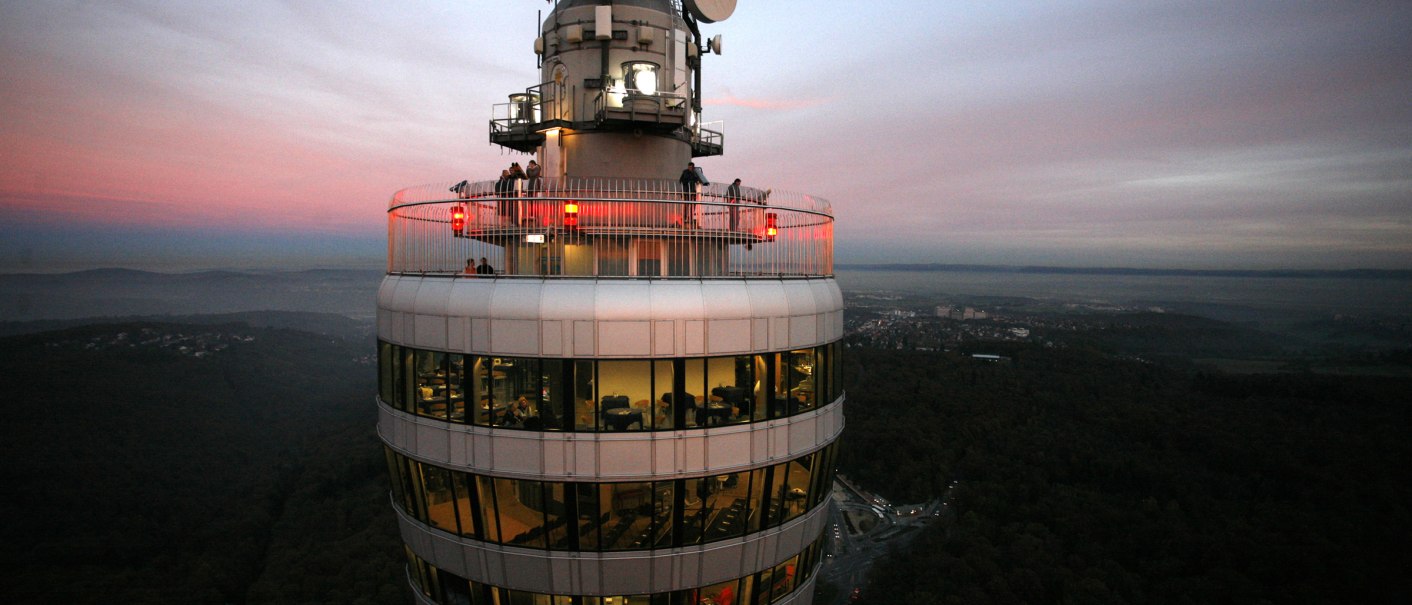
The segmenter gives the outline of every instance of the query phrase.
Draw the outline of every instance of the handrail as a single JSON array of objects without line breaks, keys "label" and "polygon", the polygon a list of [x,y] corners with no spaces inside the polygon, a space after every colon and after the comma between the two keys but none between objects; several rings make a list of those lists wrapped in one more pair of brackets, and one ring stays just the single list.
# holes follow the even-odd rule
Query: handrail
[{"label": "handrail", "polygon": [[832,209],[827,200],[804,194],[741,186],[738,193],[719,183],[685,193],[677,181],[579,178],[513,182],[509,187],[489,181],[425,185],[397,191],[389,206],[389,273],[465,273],[468,260],[487,259],[499,276],[677,278],[826,276],[832,274]]}]

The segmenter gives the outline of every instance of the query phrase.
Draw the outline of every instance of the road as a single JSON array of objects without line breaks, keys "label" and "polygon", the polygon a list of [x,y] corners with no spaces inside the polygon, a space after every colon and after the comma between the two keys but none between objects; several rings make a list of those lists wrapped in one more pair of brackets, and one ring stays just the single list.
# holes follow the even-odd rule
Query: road
[{"label": "road", "polygon": [[[867,573],[873,562],[895,544],[904,544],[917,535],[922,527],[931,523],[944,521],[949,498],[956,482],[952,481],[943,497],[922,505],[894,505],[839,476],[833,487],[829,515],[827,556],[820,573],[820,580],[839,586],[840,592],[832,603],[820,603],[816,605],[846,605],[854,588],[864,586]],[[848,516],[852,518],[860,527],[850,524]]]}]

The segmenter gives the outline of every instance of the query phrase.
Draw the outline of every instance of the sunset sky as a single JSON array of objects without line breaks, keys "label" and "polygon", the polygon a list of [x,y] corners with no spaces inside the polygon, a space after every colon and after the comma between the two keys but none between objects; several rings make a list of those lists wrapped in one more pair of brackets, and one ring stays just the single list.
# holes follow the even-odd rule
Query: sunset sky
[{"label": "sunset sky", "polygon": [[[729,21],[704,26],[704,34],[724,36],[724,54],[704,62],[706,120],[725,120],[726,155],[701,161],[710,178],[804,192],[831,200],[838,218],[837,259],[844,263],[901,262],[1212,268],[1412,268],[1412,35],[1412,2],[977,2],[743,0]],[[0,0],[0,272],[44,272],[110,266],[179,270],[207,267],[380,267],[385,253],[385,204],[394,190],[422,183],[493,178],[514,156],[486,142],[491,106],[539,80],[531,47],[543,1],[371,2]]]}]

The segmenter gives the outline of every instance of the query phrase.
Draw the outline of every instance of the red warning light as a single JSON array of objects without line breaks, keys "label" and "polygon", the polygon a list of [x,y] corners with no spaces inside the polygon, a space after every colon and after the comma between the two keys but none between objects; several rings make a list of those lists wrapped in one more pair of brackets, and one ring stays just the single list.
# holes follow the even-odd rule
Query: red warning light
[{"label": "red warning light", "polygon": [[451,208],[451,223],[454,235],[458,237],[462,235],[466,221],[466,210],[463,205],[457,204]]},{"label": "red warning light", "polygon": [[765,241],[775,241],[778,232],[777,225],[777,213],[766,213],[766,225],[764,235]]},{"label": "red warning light", "polygon": [[564,215],[563,224],[566,229],[575,230],[578,225],[578,220],[579,206],[577,202],[571,200],[564,203]]}]

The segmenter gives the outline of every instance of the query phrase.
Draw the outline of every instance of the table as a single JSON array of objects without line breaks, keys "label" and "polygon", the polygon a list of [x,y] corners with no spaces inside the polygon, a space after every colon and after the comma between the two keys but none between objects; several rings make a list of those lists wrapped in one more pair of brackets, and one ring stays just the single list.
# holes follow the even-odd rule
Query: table
[{"label": "table", "polygon": [[615,430],[625,430],[635,422],[642,424],[642,411],[631,408],[619,407],[603,411],[603,417],[605,425]]},{"label": "table", "polygon": [[707,417],[707,424],[718,424],[727,422],[732,414],[732,405],[723,401],[711,401],[706,405]]}]

